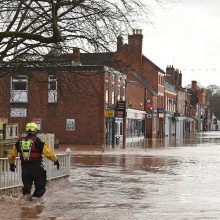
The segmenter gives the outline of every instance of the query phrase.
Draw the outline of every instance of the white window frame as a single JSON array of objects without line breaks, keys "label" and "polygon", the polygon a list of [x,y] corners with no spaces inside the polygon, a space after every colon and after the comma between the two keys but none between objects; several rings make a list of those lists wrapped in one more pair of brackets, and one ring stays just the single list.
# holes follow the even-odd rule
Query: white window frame
[{"label": "white window frame", "polygon": [[27,109],[25,108],[11,108],[10,112],[10,116],[13,118],[22,117],[27,117]]},{"label": "white window frame", "polygon": [[118,101],[120,101],[121,95],[121,90],[120,92],[121,88],[121,78],[122,77],[118,76],[118,81],[117,85],[118,89],[118,96],[117,97]]},{"label": "white window frame", "polygon": [[126,96],[125,98],[126,94],[126,78],[124,75],[123,80],[123,97],[122,98],[124,102],[125,100]]},{"label": "white window frame", "polygon": [[[57,103],[57,79],[55,75],[48,75],[48,103]],[[54,87],[52,90],[51,87],[51,82],[55,82],[55,90]]]},{"label": "white window frame", "polygon": [[116,76],[112,75],[112,103],[114,106],[115,102],[115,77]]},{"label": "white window frame", "polygon": [[108,104],[109,102],[109,77],[107,74],[105,77],[105,103]]},{"label": "white window frame", "polygon": [[[13,103],[27,103],[28,101],[28,80],[27,75],[18,75],[16,76],[12,76],[11,79],[11,85],[10,98],[10,102]],[[20,83],[18,82],[25,83],[26,83],[26,89],[21,90],[15,89],[14,88],[14,83]]]}]

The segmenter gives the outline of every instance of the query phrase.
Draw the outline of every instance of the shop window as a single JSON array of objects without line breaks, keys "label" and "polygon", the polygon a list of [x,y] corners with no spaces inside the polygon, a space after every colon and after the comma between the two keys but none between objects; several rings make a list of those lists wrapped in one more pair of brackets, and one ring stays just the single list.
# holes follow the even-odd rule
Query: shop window
[{"label": "shop window", "polygon": [[16,102],[17,103],[27,103],[28,99],[28,83],[27,76],[25,75],[16,75],[18,76],[13,76],[11,79],[11,87],[10,98],[10,102],[12,103]]},{"label": "shop window", "polygon": [[56,103],[57,101],[57,79],[55,75],[49,75],[48,78],[48,103]]},{"label": "shop window", "polygon": [[145,122],[144,120],[136,119],[127,119],[127,137],[139,137],[144,135],[145,127]]},{"label": "shop window", "polygon": [[117,119],[115,122],[115,135],[121,135],[119,136],[123,135],[123,120],[121,119]]}]

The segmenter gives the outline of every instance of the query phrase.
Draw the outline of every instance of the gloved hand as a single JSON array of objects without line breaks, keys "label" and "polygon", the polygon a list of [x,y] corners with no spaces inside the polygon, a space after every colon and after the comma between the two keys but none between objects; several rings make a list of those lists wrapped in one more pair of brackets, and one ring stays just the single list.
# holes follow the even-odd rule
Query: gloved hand
[{"label": "gloved hand", "polygon": [[58,170],[59,170],[60,166],[59,161],[58,160],[54,162],[54,165],[56,165]]},{"label": "gloved hand", "polygon": [[10,164],[10,171],[15,172],[16,165],[13,163],[14,164]]}]

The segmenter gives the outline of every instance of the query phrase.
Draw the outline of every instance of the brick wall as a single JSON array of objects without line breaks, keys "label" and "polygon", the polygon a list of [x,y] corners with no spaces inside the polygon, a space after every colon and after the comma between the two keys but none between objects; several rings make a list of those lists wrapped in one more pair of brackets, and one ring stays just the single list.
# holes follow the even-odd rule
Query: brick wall
[{"label": "brick wall", "polygon": [[[7,87],[10,81],[9,79],[5,80],[0,80],[1,87],[0,94],[1,105],[0,106],[0,117],[9,117],[9,122],[14,122],[19,123],[19,133],[24,133],[24,128],[26,123],[33,120],[33,118],[42,118],[42,133],[54,133],[61,143],[84,144],[102,144],[104,140],[103,133],[104,135],[104,73],[87,72],[73,73],[58,73],[58,99],[57,103],[48,104],[48,85],[47,81],[48,77],[48,73],[44,72],[35,72],[30,75],[28,87],[28,103],[17,104],[17,103],[8,104],[9,91]],[[10,118],[9,113],[12,106],[20,107],[21,106],[27,108],[27,117],[23,118]],[[66,119],[75,119],[75,131],[66,131]]]}]

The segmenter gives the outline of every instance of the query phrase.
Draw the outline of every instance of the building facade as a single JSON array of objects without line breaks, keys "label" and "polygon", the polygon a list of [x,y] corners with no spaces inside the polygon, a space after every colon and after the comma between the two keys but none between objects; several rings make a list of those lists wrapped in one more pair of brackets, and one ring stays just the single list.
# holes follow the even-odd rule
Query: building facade
[{"label": "building facade", "polygon": [[101,66],[88,66],[62,65],[58,67],[46,67],[41,66],[35,67],[23,67],[17,72],[12,75],[5,74],[5,76],[0,78],[0,118],[7,118],[10,123],[19,123],[19,134],[24,133],[25,124],[30,121],[34,121],[38,124],[40,132],[47,133],[54,133],[61,143],[70,144],[114,144],[117,136],[121,131],[120,124],[121,118],[120,114],[115,114],[116,107],[119,100],[125,100],[125,89],[126,75],[112,69]]}]

